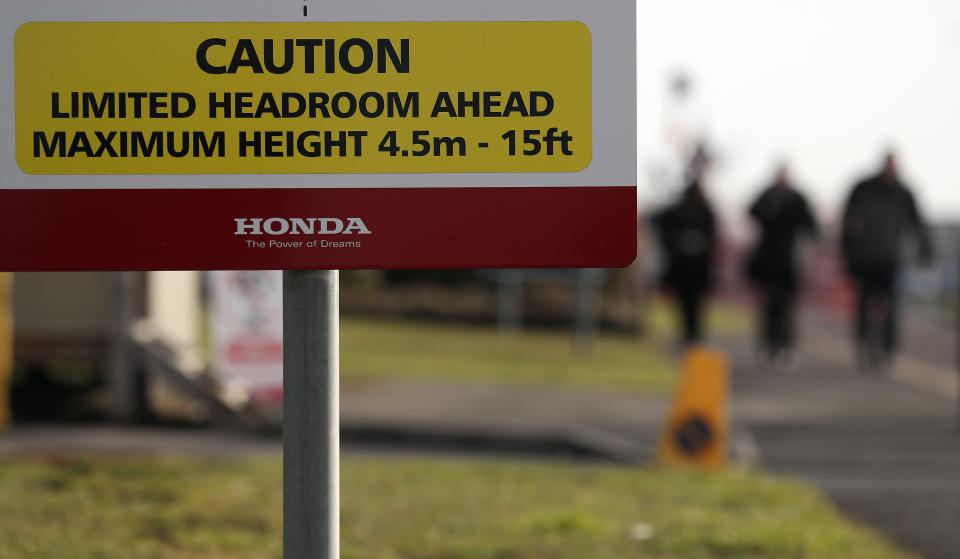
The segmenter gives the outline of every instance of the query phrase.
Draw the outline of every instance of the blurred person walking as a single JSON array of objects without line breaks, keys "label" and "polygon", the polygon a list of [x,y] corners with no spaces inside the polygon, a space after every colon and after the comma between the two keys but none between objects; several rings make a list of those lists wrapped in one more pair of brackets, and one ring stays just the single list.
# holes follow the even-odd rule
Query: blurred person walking
[{"label": "blurred person walking", "polygon": [[845,266],[858,290],[857,306],[854,325],[858,364],[863,371],[882,370],[890,366],[897,346],[898,298],[898,278],[905,240],[911,237],[915,240],[920,261],[925,264],[931,260],[932,248],[929,234],[911,191],[899,176],[895,153],[886,152],[880,172],[855,184],[848,198],[843,212],[841,246]]},{"label": "blurred person walking", "polygon": [[799,287],[799,267],[798,242],[803,236],[814,240],[817,235],[817,225],[806,199],[793,185],[786,165],[781,165],[777,170],[773,183],[766,187],[750,206],[749,215],[759,228],[759,238],[749,257],[747,264],[747,275],[759,292],[761,299],[759,342],[762,356],[773,369],[779,372],[788,372],[796,363],[793,349],[795,338],[795,310]]},{"label": "blurred person walking", "polygon": [[712,282],[712,271],[715,249],[715,220],[714,213],[703,191],[703,168],[693,167],[689,181],[678,199],[660,212],[653,219],[665,259],[665,265],[661,279],[662,285],[674,294],[682,327],[682,343],[688,346],[701,342],[703,337],[702,318],[703,304]]}]

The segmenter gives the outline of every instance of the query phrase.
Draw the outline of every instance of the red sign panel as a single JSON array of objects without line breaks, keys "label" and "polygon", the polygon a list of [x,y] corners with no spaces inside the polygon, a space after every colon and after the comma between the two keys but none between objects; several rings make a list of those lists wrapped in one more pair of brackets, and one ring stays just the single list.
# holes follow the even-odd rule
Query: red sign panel
[{"label": "red sign panel", "polygon": [[596,267],[629,265],[636,253],[635,189],[630,187],[538,188],[318,189],[270,190],[250,189],[210,190],[153,189],[145,190],[0,190],[0,266],[8,270],[221,269],[320,269],[518,267]]}]

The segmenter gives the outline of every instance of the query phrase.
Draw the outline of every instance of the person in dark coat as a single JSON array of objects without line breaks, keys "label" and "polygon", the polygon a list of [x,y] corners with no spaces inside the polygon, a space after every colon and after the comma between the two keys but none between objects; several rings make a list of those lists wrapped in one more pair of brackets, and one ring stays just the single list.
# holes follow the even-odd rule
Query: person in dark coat
[{"label": "person in dark coat", "polygon": [[749,216],[759,227],[759,239],[749,258],[747,270],[750,279],[760,293],[762,302],[760,343],[766,357],[774,367],[778,369],[788,367],[792,361],[792,350],[795,336],[794,317],[799,285],[798,242],[802,237],[815,238],[817,234],[817,225],[805,197],[791,185],[787,166],[781,165],[772,184],[765,188],[749,208]]},{"label": "person in dark coat", "polygon": [[693,177],[677,201],[660,212],[653,220],[663,251],[665,262],[661,283],[675,295],[682,324],[682,340],[687,346],[702,341],[702,312],[703,304],[712,282],[712,271],[715,248],[715,220],[714,213],[703,193],[701,179],[699,175]]},{"label": "person in dark coat", "polygon": [[863,369],[883,368],[889,365],[897,347],[898,297],[898,277],[901,264],[904,239],[911,237],[915,239],[921,263],[928,263],[932,254],[932,247],[928,230],[910,190],[899,177],[895,153],[887,152],[881,171],[855,184],[847,200],[843,214],[841,248],[845,266],[858,290],[857,307],[854,326],[860,364]]}]

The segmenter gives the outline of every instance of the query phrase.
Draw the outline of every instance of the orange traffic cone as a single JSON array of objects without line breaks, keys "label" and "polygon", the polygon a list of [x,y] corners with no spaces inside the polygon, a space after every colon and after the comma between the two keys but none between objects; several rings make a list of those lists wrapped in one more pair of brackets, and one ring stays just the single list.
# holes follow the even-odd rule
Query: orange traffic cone
[{"label": "orange traffic cone", "polygon": [[729,425],[728,412],[729,390],[728,367],[726,356],[717,350],[698,347],[688,351],[683,360],[681,377],[673,398],[673,404],[660,437],[656,461],[657,465],[667,467],[691,467],[709,469],[719,469],[725,467],[728,461],[728,445]]}]

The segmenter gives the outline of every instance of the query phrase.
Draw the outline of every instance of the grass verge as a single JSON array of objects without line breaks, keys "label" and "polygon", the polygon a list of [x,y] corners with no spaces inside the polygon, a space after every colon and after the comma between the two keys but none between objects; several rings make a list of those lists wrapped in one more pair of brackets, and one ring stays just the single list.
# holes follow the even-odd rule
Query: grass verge
[{"label": "grass verge", "polygon": [[[703,475],[688,473],[667,473],[591,465],[450,460],[348,458],[342,462],[342,558],[347,559],[621,559],[625,558],[666,559],[748,558],[756,559],[907,558],[873,533],[840,517],[815,491],[803,484],[748,474]],[[279,559],[281,555],[281,468],[278,459],[224,460],[183,458],[72,459],[0,461],[0,559]]]},{"label": "grass verge", "polygon": [[372,379],[412,379],[451,382],[511,384],[533,386],[569,387],[582,389],[663,392],[672,387],[675,374],[669,358],[655,346],[632,336],[603,334],[597,337],[589,351],[576,351],[570,331],[525,330],[512,335],[502,335],[493,327],[442,323],[402,319],[364,318],[346,316],[341,319],[341,372],[343,380]]},{"label": "grass verge", "polygon": [[[704,310],[704,331],[708,339],[750,335],[755,327],[753,323],[753,311],[748,306],[736,304],[724,301],[708,300]],[[680,326],[678,313],[674,299],[667,296],[658,296],[651,299],[645,308],[646,322],[651,337],[658,343],[672,343],[677,338]]]}]

